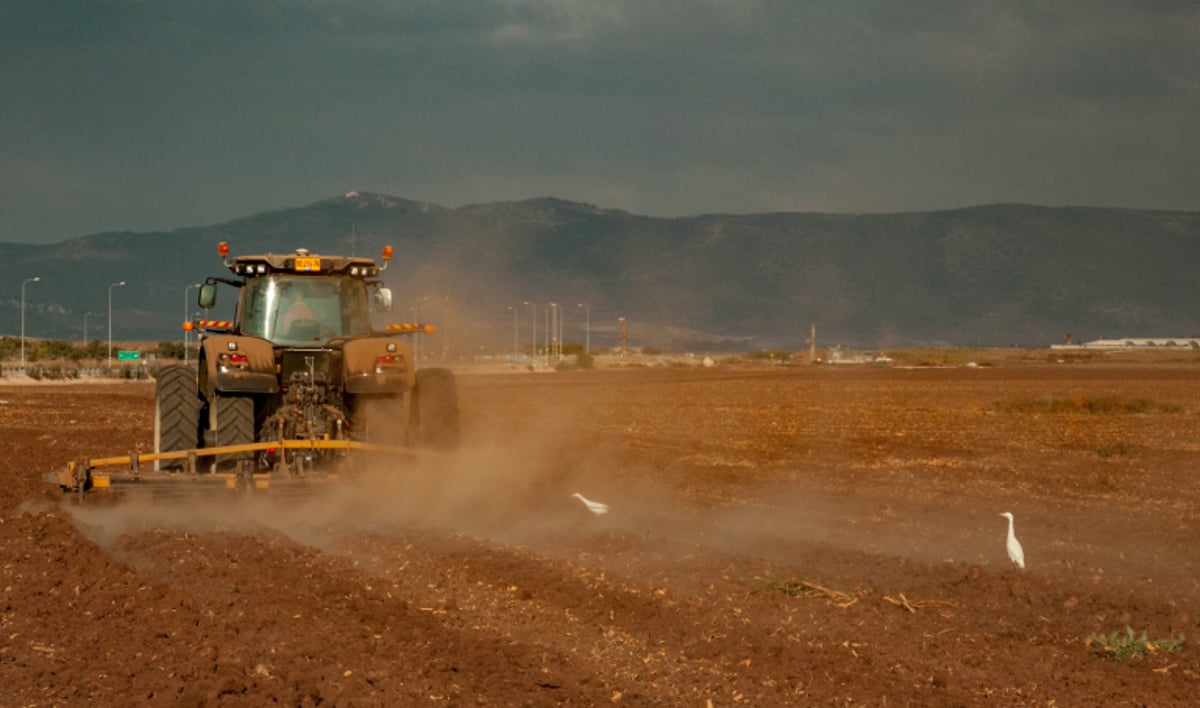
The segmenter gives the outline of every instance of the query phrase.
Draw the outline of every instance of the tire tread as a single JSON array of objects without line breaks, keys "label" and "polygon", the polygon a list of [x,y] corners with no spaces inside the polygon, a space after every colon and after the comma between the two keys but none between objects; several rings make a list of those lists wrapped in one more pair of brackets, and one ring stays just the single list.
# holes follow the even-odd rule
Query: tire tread
[{"label": "tire tread", "polygon": [[[195,370],[183,365],[171,365],[160,370],[156,379],[156,430],[155,451],[160,452],[173,452],[197,448],[199,441],[199,400],[197,394]],[[169,461],[162,464],[167,467],[179,467],[183,463],[179,461]]]}]

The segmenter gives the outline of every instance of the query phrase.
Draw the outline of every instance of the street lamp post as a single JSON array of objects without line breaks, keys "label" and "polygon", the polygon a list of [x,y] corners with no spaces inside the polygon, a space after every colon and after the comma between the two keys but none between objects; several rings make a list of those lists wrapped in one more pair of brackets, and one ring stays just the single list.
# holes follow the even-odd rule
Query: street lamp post
[{"label": "street lamp post", "polygon": [[[414,332],[412,339],[414,362],[420,362],[420,336],[419,332]],[[410,306],[409,311],[410,319],[413,324],[420,324],[420,304]]]},{"label": "street lamp post", "polygon": [[[188,294],[193,289],[201,288],[200,284],[187,285],[185,289],[184,316],[184,322],[188,322],[189,302]],[[187,362],[189,358],[189,330],[185,328],[184,331],[184,361]]]},{"label": "street lamp post", "polygon": [[547,305],[546,312],[546,329],[544,337],[545,341],[546,364],[549,365],[550,359],[553,351],[551,347],[552,343],[552,333],[556,333],[556,324],[552,324],[551,317],[551,312],[557,313],[557,303],[552,302]]},{"label": "street lamp post", "polygon": [[426,303],[430,300],[429,296],[424,296],[414,305],[410,309],[410,315],[412,315],[413,322],[422,326],[422,327],[417,329],[413,337],[414,357],[417,362],[421,361],[424,336],[423,327],[423,319]]},{"label": "street lamp post", "polygon": [[537,322],[536,311],[536,304],[528,301],[523,302],[523,305],[529,305],[532,309],[531,324],[532,330],[531,353],[531,359],[536,362],[537,348],[536,326]]},{"label": "street lamp post", "polygon": [[[425,334],[423,326],[416,334],[416,339],[419,343],[419,347],[417,358],[418,362],[424,353],[425,345],[424,340]],[[426,303],[430,300],[430,296],[423,296],[418,305],[418,323],[424,324],[423,320],[425,316]]]},{"label": "street lamp post", "polygon": [[108,289],[108,368],[112,369],[112,294],[113,288],[127,285],[125,281],[111,284]]},{"label": "street lamp post", "polygon": [[25,287],[27,283],[40,281],[40,275],[24,280],[21,285],[21,371],[25,372]]},{"label": "street lamp post", "polygon": [[581,303],[576,306],[585,309],[585,353],[590,354],[590,306]]},{"label": "street lamp post", "polygon": [[442,315],[441,330],[442,352],[442,360],[446,361],[449,356],[450,345],[448,336],[449,328],[449,299],[448,294],[443,293],[442,298]]},{"label": "street lamp post", "polygon": [[519,358],[519,336],[518,332],[519,328],[519,309],[515,306],[511,305],[506,308],[514,312],[514,362]]}]

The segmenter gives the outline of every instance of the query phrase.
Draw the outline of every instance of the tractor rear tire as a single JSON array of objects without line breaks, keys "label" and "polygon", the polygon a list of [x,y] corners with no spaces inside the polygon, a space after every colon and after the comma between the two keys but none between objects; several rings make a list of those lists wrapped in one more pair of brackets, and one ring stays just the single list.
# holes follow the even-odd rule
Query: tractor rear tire
[{"label": "tractor rear tire", "polygon": [[413,445],[440,450],[450,450],[458,445],[460,429],[457,384],[453,373],[446,368],[419,369],[416,373],[416,381],[411,401],[410,424]]},{"label": "tractor rear tire", "polygon": [[398,446],[410,444],[407,427],[407,397],[403,395],[387,395],[383,396],[358,396],[352,407],[352,427],[364,441],[377,444]]},{"label": "tractor rear tire", "polygon": [[[209,424],[206,433],[206,447],[214,447],[255,443],[254,399],[248,396],[223,396],[215,393],[209,404]],[[217,455],[215,460],[218,466],[226,466],[237,461],[253,459],[254,452],[239,452]]]},{"label": "tractor rear tire", "polygon": [[[194,449],[199,446],[199,413],[200,403],[197,391],[197,379],[195,370],[185,365],[171,365],[161,368],[156,376],[154,433],[155,453],[172,452]],[[178,469],[186,466],[186,460],[169,460],[157,463],[159,469]]]}]

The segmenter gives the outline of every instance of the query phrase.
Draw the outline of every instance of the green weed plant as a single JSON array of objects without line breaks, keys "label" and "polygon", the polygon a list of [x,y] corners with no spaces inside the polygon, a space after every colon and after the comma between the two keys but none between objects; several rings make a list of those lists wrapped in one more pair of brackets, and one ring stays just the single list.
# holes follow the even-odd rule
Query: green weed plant
[{"label": "green weed plant", "polygon": [[1163,639],[1152,641],[1148,640],[1148,634],[1144,629],[1139,635],[1131,627],[1127,625],[1124,632],[1117,630],[1108,635],[1100,634],[1093,635],[1088,638],[1089,645],[1094,647],[1103,654],[1115,660],[1123,660],[1133,657],[1143,657],[1160,651],[1170,653],[1180,650],[1185,642],[1185,637],[1181,634],[1175,638]]}]

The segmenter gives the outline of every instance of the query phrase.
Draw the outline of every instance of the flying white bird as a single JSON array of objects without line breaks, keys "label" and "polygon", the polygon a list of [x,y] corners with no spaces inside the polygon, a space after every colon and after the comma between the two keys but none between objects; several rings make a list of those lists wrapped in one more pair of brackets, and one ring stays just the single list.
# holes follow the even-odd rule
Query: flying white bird
[{"label": "flying white bird", "polygon": [[577,498],[594,514],[598,516],[608,513],[609,509],[608,505],[606,504],[590,500],[579,493],[574,493],[573,496]]},{"label": "flying white bird", "polygon": [[1008,530],[1006,547],[1009,558],[1016,565],[1022,569],[1025,568],[1023,548],[1017,539],[1014,532],[1014,518],[1012,512],[1004,512],[1000,514],[1008,519]]}]

